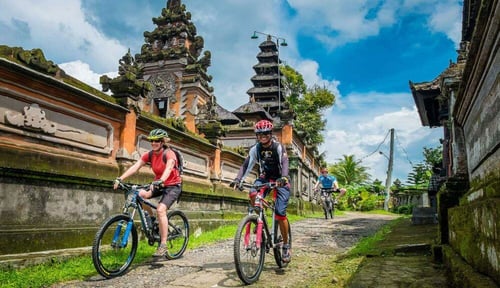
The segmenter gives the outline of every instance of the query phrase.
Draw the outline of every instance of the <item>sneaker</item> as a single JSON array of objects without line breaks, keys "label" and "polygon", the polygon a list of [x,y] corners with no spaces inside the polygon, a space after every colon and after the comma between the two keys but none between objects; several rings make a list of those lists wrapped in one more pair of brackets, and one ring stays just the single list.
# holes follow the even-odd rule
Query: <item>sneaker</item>
[{"label": "sneaker", "polygon": [[153,257],[163,257],[165,256],[167,252],[167,248],[165,244],[161,244],[157,249],[155,253],[154,252]]},{"label": "sneaker", "polygon": [[282,261],[285,263],[289,263],[291,260],[290,245],[288,244],[284,244],[282,250]]}]

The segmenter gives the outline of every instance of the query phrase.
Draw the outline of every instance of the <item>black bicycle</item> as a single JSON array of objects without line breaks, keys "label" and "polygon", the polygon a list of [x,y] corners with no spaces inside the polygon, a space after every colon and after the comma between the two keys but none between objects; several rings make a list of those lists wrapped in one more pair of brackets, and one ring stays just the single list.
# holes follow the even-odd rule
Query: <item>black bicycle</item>
[{"label": "black bicycle", "polygon": [[[159,227],[158,221],[153,217],[147,216],[145,211],[143,210],[142,205],[146,205],[156,210],[157,206],[138,195],[141,189],[149,189],[150,184],[144,185],[134,185],[119,183],[119,186],[124,192],[126,200],[124,205],[122,214],[114,215],[105,220],[95,236],[92,249],[92,258],[94,266],[99,274],[107,278],[112,278],[124,274],[131,264],[136,254],[138,246],[138,238],[137,225],[134,221],[134,217],[137,211],[140,218],[140,225],[149,245],[152,246],[156,243],[160,244]],[[186,249],[189,239],[189,225],[187,217],[182,211],[176,210],[172,210],[168,212],[168,236],[167,243],[168,251],[166,255],[166,259],[176,259],[182,256]]]},{"label": "black bicycle", "polygon": [[334,214],[335,206],[334,208],[335,200],[335,199],[332,193],[337,191],[337,190],[333,188],[321,188],[320,192],[320,196],[322,203],[322,207],[324,211],[325,219],[331,218],[332,219],[334,218]]},{"label": "black bicycle", "polygon": [[[265,253],[269,253],[272,249],[275,260],[279,268],[285,268],[289,262],[283,262],[282,255],[283,237],[282,237],[278,222],[275,218],[275,208],[273,203],[267,201],[258,193],[254,203],[254,207],[249,207],[249,213],[239,224],[234,241],[234,259],[237,273],[240,279],[246,284],[250,284],[257,281],[263,269],[265,260]],[[266,188],[266,192],[275,193],[276,183],[267,183],[262,185],[253,187],[258,191]],[[292,240],[292,236],[290,224],[288,222],[288,243],[291,249]],[[266,208],[271,211],[272,222],[271,226],[267,223]]]}]

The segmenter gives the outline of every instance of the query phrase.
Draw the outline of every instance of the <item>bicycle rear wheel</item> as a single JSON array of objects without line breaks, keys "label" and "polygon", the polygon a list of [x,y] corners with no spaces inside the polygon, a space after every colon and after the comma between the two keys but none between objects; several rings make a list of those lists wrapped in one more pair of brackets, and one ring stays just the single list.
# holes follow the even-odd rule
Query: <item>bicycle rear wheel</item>
[{"label": "bicycle rear wheel", "polygon": [[185,251],[189,241],[189,225],[188,220],[185,214],[181,211],[177,210],[169,211],[167,216],[169,224],[168,225],[168,231],[167,246],[168,250],[166,254],[166,258],[171,260],[176,259],[181,257]]},{"label": "bicycle rear wheel", "polygon": [[[276,243],[274,248],[273,249],[275,261],[279,268],[285,268],[288,266],[289,262],[283,262],[282,259],[282,247],[284,243],[283,242],[283,237],[280,230],[278,220],[273,220],[275,221],[274,226],[275,243]],[[287,220],[288,226],[288,243],[290,247],[291,250],[292,248],[292,235],[290,223]]]},{"label": "bicycle rear wheel", "polygon": [[264,231],[261,231],[262,239],[260,245],[257,244],[257,223],[258,215],[247,215],[240,223],[237,230],[234,241],[234,258],[236,270],[239,277],[245,284],[251,284],[257,281],[264,267],[265,251],[265,238]]},{"label": "bicycle rear wheel", "polygon": [[[130,266],[136,254],[138,243],[138,238],[137,231],[132,219],[127,215],[121,214],[109,217],[100,228],[96,234],[93,242],[92,251],[92,261],[98,273],[106,278],[111,278],[122,275]],[[131,227],[127,226],[131,222]],[[126,232],[128,227],[130,231]]]}]

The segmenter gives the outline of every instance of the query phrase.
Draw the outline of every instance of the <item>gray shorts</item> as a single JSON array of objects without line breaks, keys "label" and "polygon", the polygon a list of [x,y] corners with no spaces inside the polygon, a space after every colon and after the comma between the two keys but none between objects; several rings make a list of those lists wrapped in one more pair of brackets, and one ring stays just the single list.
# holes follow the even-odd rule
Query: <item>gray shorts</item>
[{"label": "gray shorts", "polygon": [[152,197],[155,197],[162,196],[159,202],[160,203],[162,203],[166,205],[167,209],[169,209],[172,205],[178,199],[180,195],[182,190],[181,188],[181,184],[177,184],[179,185],[168,186],[158,189],[153,190]]}]

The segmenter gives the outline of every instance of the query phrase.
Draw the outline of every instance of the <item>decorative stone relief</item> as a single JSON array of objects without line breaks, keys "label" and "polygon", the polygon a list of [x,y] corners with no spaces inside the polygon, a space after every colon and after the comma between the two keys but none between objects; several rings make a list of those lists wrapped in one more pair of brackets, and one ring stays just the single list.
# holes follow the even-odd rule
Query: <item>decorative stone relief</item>
[{"label": "decorative stone relief", "polygon": [[153,88],[151,92],[147,95],[147,99],[164,98],[169,98],[170,102],[175,103],[176,99],[175,98],[175,93],[177,89],[176,84],[176,79],[174,74],[170,73],[165,73],[161,74],[152,75],[147,81],[152,84]]},{"label": "decorative stone relief", "polygon": [[40,108],[38,104],[32,104],[23,108],[24,112],[23,114],[13,111],[8,111],[4,112],[6,121],[10,124],[14,126],[23,127],[29,129],[41,131],[48,134],[54,134],[57,129],[57,125],[47,119],[46,120],[45,112]]},{"label": "decorative stone relief", "polygon": [[28,103],[6,96],[8,97],[0,97],[0,131],[17,134],[50,142],[57,143],[99,153],[109,154],[113,150],[112,143],[113,127],[107,123],[99,120],[93,116],[69,110],[65,108],[48,103],[45,103],[43,109],[36,103]]}]

